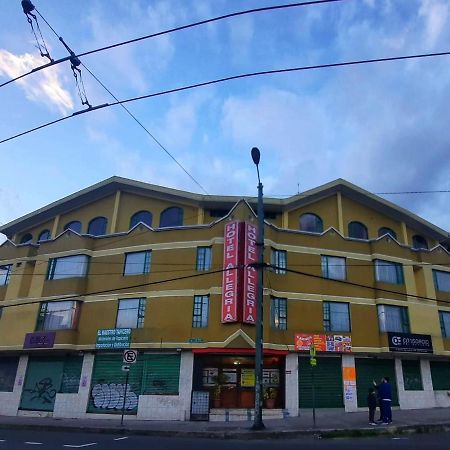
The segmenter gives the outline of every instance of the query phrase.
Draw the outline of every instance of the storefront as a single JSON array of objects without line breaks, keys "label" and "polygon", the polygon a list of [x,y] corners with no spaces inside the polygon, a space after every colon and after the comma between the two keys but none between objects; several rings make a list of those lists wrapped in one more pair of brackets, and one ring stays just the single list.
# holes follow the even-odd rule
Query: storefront
[{"label": "storefront", "polygon": [[[237,408],[253,408],[255,401],[255,362],[254,351],[245,352],[237,349],[223,350],[216,353],[207,348],[208,352],[194,351],[193,391],[209,391],[210,408],[222,408],[226,409]],[[285,356],[287,352],[278,352],[274,351],[269,353],[265,352],[263,363],[263,386],[264,408],[284,408],[285,402],[285,380],[284,376],[285,366]]]}]

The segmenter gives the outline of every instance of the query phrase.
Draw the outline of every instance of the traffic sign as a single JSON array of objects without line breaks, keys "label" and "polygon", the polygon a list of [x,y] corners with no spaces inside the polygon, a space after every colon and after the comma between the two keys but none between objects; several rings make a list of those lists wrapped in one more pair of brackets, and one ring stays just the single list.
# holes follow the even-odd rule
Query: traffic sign
[{"label": "traffic sign", "polygon": [[136,363],[137,360],[138,352],[137,350],[128,349],[123,351],[123,362],[127,364],[131,364]]},{"label": "traffic sign", "polygon": [[130,370],[130,366],[128,365],[123,365],[122,367],[122,371],[127,372],[131,371]]}]

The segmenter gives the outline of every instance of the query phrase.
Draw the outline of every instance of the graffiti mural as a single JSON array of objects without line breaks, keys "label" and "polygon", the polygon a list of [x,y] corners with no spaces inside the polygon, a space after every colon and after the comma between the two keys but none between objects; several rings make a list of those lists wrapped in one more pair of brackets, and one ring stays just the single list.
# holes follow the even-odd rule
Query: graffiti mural
[{"label": "graffiti mural", "polygon": [[31,394],[29,400],[31,402],[41,403],[46,404],[53,404],[56,393],[56,389],[54,389],[53,384],[52,378],[46,377],[35,383],[35,386],[32,388],[24,389],[24,392]]},{"label": "graffiti mural", "polygon": [[[101,383],[93,386],[91,394],[94,406],[100,409],[121,410],[123,406],[125,391],[125,384],[113,383]],[[126,389],[125,410],[131,410],[136,409],[138,404],[138,396],[132,389],[131,385],[129,383]]]}]

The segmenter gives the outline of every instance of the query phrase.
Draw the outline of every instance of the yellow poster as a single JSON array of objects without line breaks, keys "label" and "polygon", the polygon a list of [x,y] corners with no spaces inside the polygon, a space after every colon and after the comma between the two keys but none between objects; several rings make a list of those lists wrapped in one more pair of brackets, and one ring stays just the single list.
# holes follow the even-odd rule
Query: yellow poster
[{"label": "yellow poster", "polygon": [[255,385],[255,370],[253,369],[243,369],[245,368],[241,369],[241,386],[244,387],[254,387]]}]

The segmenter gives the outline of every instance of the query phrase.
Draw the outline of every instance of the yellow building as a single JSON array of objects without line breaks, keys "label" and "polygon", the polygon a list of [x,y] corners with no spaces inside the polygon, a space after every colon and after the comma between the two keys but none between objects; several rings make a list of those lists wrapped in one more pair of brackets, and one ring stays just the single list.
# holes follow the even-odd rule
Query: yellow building
[{"label": "yellow building", "polygon": [[[248,264],[255,255],[256,199],[195,194],[114,177],[58,201],[0,227],[8,239],[0,247],[0,415],[45,413],[57,417],[94,417],[124,412],[145,419],[187,420],[195,418],[248,420],[254,400],[254,272]],[[311,376],[314,370],[317,407],[331,407],[354,411],[366,405],[367,389],[383,376],[390,376],[394,403],[402,408],[450,407],[450,258],[448,233],[406,210],[341,179],[286,199],[265,198],[264,349],[263,379],[266,417],[286,417],[312,406]],[[315,344],[317,366],[310,366],[309,348]]]}]

